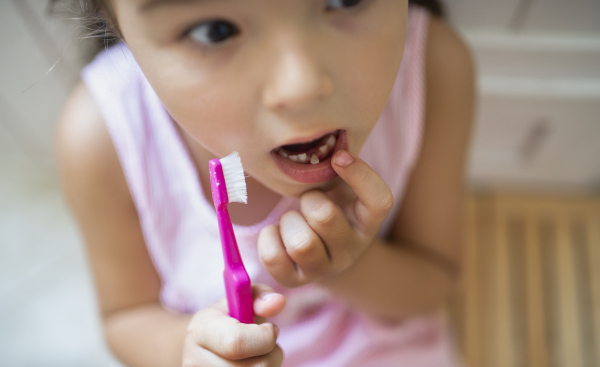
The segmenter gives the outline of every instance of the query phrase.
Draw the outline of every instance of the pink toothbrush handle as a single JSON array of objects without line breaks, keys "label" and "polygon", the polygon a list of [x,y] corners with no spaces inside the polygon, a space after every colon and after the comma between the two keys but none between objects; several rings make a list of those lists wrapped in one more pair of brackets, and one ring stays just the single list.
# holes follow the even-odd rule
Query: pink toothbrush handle
[{"label": "pink toothbrush handle", "polygon": [[253,305],[250,279],[244,267],[239,251],[230,218],[227,209],[227,205],[229,202],[222,166],[218,159],[209,160],[209,166],[212,194],[218,221],[219,229],[224,260],[225,268],[223,273],[230,316],[243,323],[249,324],[254,322]]},{"label": "pink toothbrush handle", "polygon": [[230,316],[243,323],[249,324],[254,323],[253,307],[251,285],[250,279],[244,267],[240,256],[229,215],[225,206],[222,206],[216,209],[225,261],[225,269],[223,273]]}]

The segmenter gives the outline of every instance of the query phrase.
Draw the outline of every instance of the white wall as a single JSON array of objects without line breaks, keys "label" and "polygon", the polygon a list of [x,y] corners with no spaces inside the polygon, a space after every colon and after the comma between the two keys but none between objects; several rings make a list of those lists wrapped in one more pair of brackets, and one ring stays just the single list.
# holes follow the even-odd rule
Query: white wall
[{"label": "white wall", "polygon": [[79,41],[79,30],[59,19],[45,14],[47,1],[43,0],[0,0],[0,159],[17,159],[42,165],[52,164],[53,160],[52,156],[55,121],[66,96],[77,79],[79,70],[84,63],[81,50],[88,49]]},{"label": "white wall", "polygon": [[[112,359],[104,344],[94,289],[82,242],[59,189],[54,169],[53,148],[55,121],[64,99],[78,77],[78,72],[84,61],[81,56],[86,47],[78,41],[78,30],[55,19],[44,17],[46,0],[0,0],[0,366],[14,367],[45,366],[54,367],[86,366],[95,367],[108,366]],[[48,71],[60,59],[52,71]]]},{"label": "white wall", "polygon": [[484,0],[447,0],[447,5],[451,19],[472,47],[480,73],[479,80],[480,98],[469,168],[469,178],[472,185],[482,187],[517,187],[561,189],[592,189],[600,187],[600,2],[593,0],[510,0],[502,1]]}]

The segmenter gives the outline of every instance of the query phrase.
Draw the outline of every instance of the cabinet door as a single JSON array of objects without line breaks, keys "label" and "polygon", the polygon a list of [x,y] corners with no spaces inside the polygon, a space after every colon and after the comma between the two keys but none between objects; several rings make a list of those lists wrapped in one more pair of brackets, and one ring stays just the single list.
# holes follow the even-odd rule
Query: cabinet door
[{"label": "cabinet door", "polygon": [[495,186],[562,187],[581,188],[594,187],[600,183],[600,99],[593,96],[575,98],[552,96],[518,95],[501,95],[487,92],[481,97],[470,159],[470,178],[473,185]]}]

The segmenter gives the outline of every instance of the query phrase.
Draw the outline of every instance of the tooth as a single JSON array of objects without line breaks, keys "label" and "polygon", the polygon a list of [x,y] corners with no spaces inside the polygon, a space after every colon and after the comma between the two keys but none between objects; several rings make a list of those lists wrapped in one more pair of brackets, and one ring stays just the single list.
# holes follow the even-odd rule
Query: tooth
[{"label": "tooth", "polygon": [[298,162],[298,155],[289,155],[288,158],[289,159],[294,162]]},{"label": "tooth", "polygon": [[285,158],[288,158],[288,154],[282,150],[280,150],[279,149],[278,154],[281,156]]},{"label": "tooth", "polygon": [[311,157],[310,162],[312,164],[317,164],[319,163],[319,159],[316,154],[313,153]]},{"label": "tooth", "polygon": [[319,149],[319,151],[323,154],[325,154],[326,153],[328,149],[328,145],[326,144],[322,146]]},{"label": "tooth", "polygon": [[334,135],[332,135],[328,138],[327,142],[327,146],[328,144],[331,148],[335,147],[336,143],[336,139]]},{"label": "tooth", "polygon": [[298,157],[299,161],[303,162],[301,163],[305,163],[307,162],[307,158],[308,158],[306,153],[301,153],[303,154],[299,154]]}]

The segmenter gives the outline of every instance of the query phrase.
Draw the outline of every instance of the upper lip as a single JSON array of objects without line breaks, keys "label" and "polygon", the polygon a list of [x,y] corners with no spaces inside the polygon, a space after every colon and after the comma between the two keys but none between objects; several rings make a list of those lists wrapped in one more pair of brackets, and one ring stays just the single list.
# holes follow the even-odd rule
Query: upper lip
[{"label": "upper lip", "polygon": [[277,146],[275,149],[278,148],[282,146],[296,144],[309,143],[323,137],[327,136],[327,135],[336,133],[339,129],[335,129],[331,130],[324,130],[308,136],[299,137],[288,140]]}]

